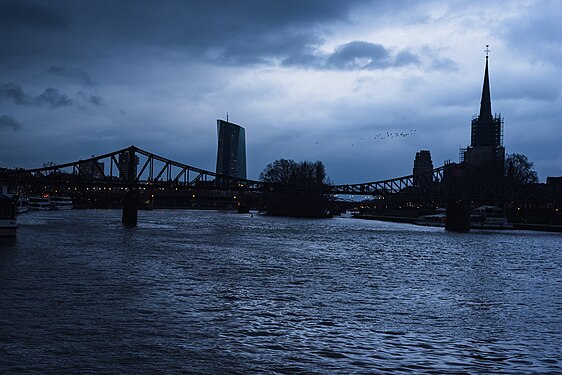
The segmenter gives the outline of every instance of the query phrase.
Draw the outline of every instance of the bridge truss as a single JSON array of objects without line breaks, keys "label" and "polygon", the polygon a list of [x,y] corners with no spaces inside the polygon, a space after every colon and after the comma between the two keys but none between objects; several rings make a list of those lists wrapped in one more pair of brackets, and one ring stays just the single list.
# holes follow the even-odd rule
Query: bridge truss
[{"label": "bridge truss", "polygon": [[28,169],[5,170],[0,171],[0,180],[18,186],[84,188],[152,189],[199,190],[240,192],[303,191],[316,191],[324,194],[407,197],[429,200],[461,199],[494,202],[531,202],[558,207],[562,206],[562,193],[558,187],[519,185],[510,184],[503,179],[484,175],[475,168],[465,163],[461,164],[451,163],[423,173],[379,181],[355,184],[312,186],[282,186],[269,184],[259,181],[237,178],[219,174],[172,160],[149,152],[133,146],[109,153],[59,165],[48,165],[40,168]]},{"label": "bridge truss", "polygon": [[263,187],[261,182],[222,175],[165,158],[141,149],[135,146],[131,146],[120,150],[86,159],[58,165],[47,165],[40,168],[11,170],[7,172],[9,181],[22,184],[70,186],[115,187],[181,187],[186,188],[197,187],[201,189],[224,190],[259,190]]}]

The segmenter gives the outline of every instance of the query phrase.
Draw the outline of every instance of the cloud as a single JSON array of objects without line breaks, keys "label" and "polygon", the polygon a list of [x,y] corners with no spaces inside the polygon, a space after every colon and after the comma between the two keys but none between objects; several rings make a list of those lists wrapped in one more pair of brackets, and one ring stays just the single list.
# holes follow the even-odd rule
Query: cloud
[{"label": "cloud", "polygon": [[74,104],[74,100],[64,94],[61,94],[58,89],[48,88],[41,94],[37,96],[31,96],[25,93],[20,85],[10,82],[0,84],[0,99],[11,101],[18,105],[33,105],[37,106],[46,105],[53,107],[69,106]]},{"label": "cloud", "polygon": [[58,89],[52,88],[46,88],[43,93],[37,96],[32,96],[25,93],[21,87],[21,86],[12,82],[0,83],[0,101],[11,101],[17,105],[26,106],[49,106],[53,108],[75,106],[82,108],[86,104],[92,105],[98,107],[105,106],[105,101],[100,95],[87,93],[82,91],[78,92],[74,98],[62,93]]},{"label": "cloud", "polygon": [[20,130],[21,128],[21,124],[16,120],[13,117],[5,115],[1,115],[0,118],[0,128],[11,128],[14,130]]},{"label": "cloud", "polygon": [[66,27],[67,21],[53,10],[41,4],[32,4],[20,0],[16,1],[5,1],[0,3],[0,30],[8,30],[26,26],[37,30],[54,29],[62,29]]},{"label": "cloud", "polygon": [[[6,35],[0,35],[6,42],[0,48],[0,52],[15,66],[21,59],[55,57],[52,61],[66,61],[53,64],[50,73],[78,78],[79,72],[61,66],[71,61],[88,61],[126,54],[131,57],[151,51],[181,53],[193,60],[207,61],[218,65],[239,66],[270,63],[273,58],[279,60],[315,49],[321,42],[324,29],[334,22],[341,23],[349,22],[349,14],[358,4],[367,3],[367,0],[342,1],[338,0],[282,0],[270,1],[255,0],[221,1],[193,0],[186,2],[169,1],[163,6],[156,6],[150,1],[130,1],[123,0],[117,8],[107,1],[80,3],[71,2],[62,4],[55,1],[52,9],[40,4],[10,3],[10,12],[2,15],[8,20],[8,14],[17,16],[18,21],[11,21],[12,26],[0,30]],[[15,25],[36,25],[25,32],[14,32]],[[41,28],[49,27],[55,31],[50,33],[41,32]],[[38,16],[45,13],[44,21]],[[65,15],[69,20],[62,18],[59,14]],[[62,56],[65,60],[56,60]]]},{"label": "cloud", "polygon": [[394,65],[399,66],[414,65],[418,65],[421,63],[417,55],[416,55],[410,51],[406,50],[401,50],[403,51],[398,52],[394,60]]},{"label": "cloud", "polygon": [[97,107],[104,106],[105,106],[105,102],[103,98],[99,95],[95,94],[91,94],[81,91],[77,93],[77,97],[81,99],[82,103],[89,104],[90,104]]},{"label": "cloud", "polygon": [[73,105],[74,101],[66,95],[60,93],[58,89],[51,88],[47,88],[42,94],[32,99],[33,102],[39,105],[44,104],[49,105],[52,107],[60,107]]},{"label": "cloud", "polygon": [[506,45],[520,54],[536,61],[546,61],[556,66],[560,67],[560,62],[562,58],[562,43],[560,37],[562,30],[562,24],[559,17],[560,11],[560,3],[556,1],[546,1],[538,3],[530,3],[521,8],[521,12],[504,23],[502,29],[498,32],[505,37]]},{"label": "cloud", "polygon": [[318,46],[321,40],[315,35],[298,31],[287,31],[289,32],[270,33],[253,35],[234,40],[230,43],[220,47],[209,48],[205,53],[205,59],[212,63],[220,65],[238,66],[262,64],[270,65],[274,65],[275,61],[289,56],[302,54],[312,49],[312,46]]},{"label": "cloud", "polygon": [[13,101],[16,105],[23,105],[30,104],[30,99],[24,92],[20,86],[14,83],[9,82],[7,83],[0,83],[0,100],[9,100]]},{"label": "cloud", "polygon": [[104,102],[102,97],[98,95],[90,95],[89,98],[89,103],[90,103],[96,106],[103,106],[104,104]]},{"label": "cloud", "polygon": [[[470,116],[478,110],[484,65],[483,45],[490,43],[494,49],[491,68],[492,106],[506,116],[506,148],[527,154],[531,160],[548,160],[544,150],[557,150],[562,139],[555,127],[561,122],[561,46],[558,2],[462,1],[451,7],[438,2],[385,1],[297,0],[166,0],[163,5],[145,0],[120,0],[117,7],[109,0],[79,2],[67,0],[0,2],[0,57],[0,112],[18,118],[30,134],[25,137],[8,127],[0,138],[0,149],[18,145],[8,156],[18,165],[29,158],[29,148],[50,156],[54,149],[43,145],[60,145],[60,160],[73,160],[70,149],[82,156],[134,144],[197,166],[213,168],[216,151],[215,118],[229,110],[231,118],[247,127],[248,171],[260,171],[265,164],[277,158],[324,160],[332,177],[340,182],[361,181],[410,173],[415,151],[430,148],[435,161],[456,158],[457,146],[470,140]],[[417,128],[416,136],[391,140],[367,139],[368,132],[400,131]],[[52,22],[34,21],[33,9],[44,8]],[[541,176],[562,174],[559,162],[540,172]],[[4,11],[6,4],[30,10],[24,16]],[[529,126],[542,132],[535,139],[527,137]],[[57,124],[56,128],[42,129],[44,123]],[[387,161],[391,148],[396,160]],[[60,134],[72,136],[72,145]]]},{"label": "cloud", "polygon": [[390,50],[380,44],[356,40],[339,46],[330,54],[307,54],[291,56],[283,60],[281,64],[288,67],[293,66],[303,68],[309,68],[321,70],[367,70],[384,69],[409,65],[417,65],[421,64],[419,58],[413,53],[407,50],[402,50],[393,55]]},{"label": "cloud", "polygon": [[327,58],[327,66],[333,68],[341,70],[372,69],[378,68],[379,69],[388,66],[390,55],[386,48],[379,44],[371,43],[363,41],[353,41],[340,46]]},{"label": "cloud", "polygon": [[95,83],[92,79],[88,73],[79,69],[76,69],[59,66],[50,66],[47,70],[48,73],[59,76],[71,79],[76,81],[83,85],[91,87],[95,85]]},{"label": "cloud", "polygon": [[458,64],[454,61],[451,59],[437,56],[432,59],[432,61],[429,67],[433,70],[439,70],[451,72],[455,72],[458,71]]}]

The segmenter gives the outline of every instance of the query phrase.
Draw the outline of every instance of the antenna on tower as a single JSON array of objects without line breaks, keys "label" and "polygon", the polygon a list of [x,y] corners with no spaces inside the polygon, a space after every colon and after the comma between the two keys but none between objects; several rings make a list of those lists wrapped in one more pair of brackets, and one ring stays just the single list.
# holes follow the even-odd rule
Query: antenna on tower
[{"label": "antenna on tower", "polygon": [[489,43],[488,45],[487,43],[486,48],[484,51],[486,54],[486,59],[488,59],[488,55],[490,51],[489,47]]},{"label": "antenna on tower", "polygon": [[226,115],[227,121],[228,123],[229,121],[229,115],[227,111],[227,117]]}]

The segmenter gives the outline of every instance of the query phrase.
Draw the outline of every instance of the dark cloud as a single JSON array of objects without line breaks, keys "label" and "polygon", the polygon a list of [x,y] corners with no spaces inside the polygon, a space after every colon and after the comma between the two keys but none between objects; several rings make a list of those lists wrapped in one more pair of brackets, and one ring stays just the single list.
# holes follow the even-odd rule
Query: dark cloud
[{"label": "dark cloud", "polygon": [[59,14],[52,9],[44,5],[47,3],[35,4],[17,0],[19,1],[6,1],[0,2],[0,30],[13,29],[20,27],[29,27],[37,30],[54,29],[62,29],[67,25],[67,21]]},{"label": "dark cloud", "polygon": [[87,104],[99,107],[106,105],[102,97],[96,94],[91,94],[81,91],[77,93],[75,98],[69,97],[68,95],[61,93],[58,89],[52,88],[46,88],[43,93],[37,96],[28,95],[23,90],[20,85],[10,82],[0,84],[0,101],[10,101],[17,105],[26,106],[49,106],[53,108],[75,106],[82,108]]},{"label": "dark cloud", "polygon": [[16,120],[13,117],[5,115],[1,115],[0,118],[0,128],[11,128],[14,130],[20,130],[21,128],[21,124]]},{"label": "dark cloud", "polygon": [[86,86],[90,86],[90,87],[95,85],[95,83],[92,79],[89,74],[82,70],[78,69],[69,68],[60,66],[50,66],[47,70],[48,73],[58,76],[64,77],[78,82]]},{"label": "dark cloud", "polygon": [[390,54],[382,45],[363,41],[352,41],[337,48],[334,52],[327,60],[327,65],[332,68],[343,70],[370,69],[383,68],[389,65]]},{"label": "dark cloud", "polygon": [[317,70],[325,69],[325,56],[319,56],[311,54],[303,54],[301,55],[296,55],[290,56],[286,58],[281,61],[281,66],[288,67],[293,67],[309,69],[319,69]]},{"label": "dark cloud", "polygon": [[4,100],[11,101],[18,105],[23,105],[30,104],[30,99],[24,92],[20,85],[10,82],[6,83],[0,83],[0,100]]},{"label": "dark cloud", "polygon": [[103,106],[104,104],[103,98],[101,96],[97,95],[90,95],[89,98],[89,102],[94,105],[97,106]]},{"label": "dark cloud", "polygon": [[[413,157],[419,148],[430,148],[437,161],[456,157],[456,144],[465,144],[469,138],[470,115],[478,109],[484,60],[475,68],[474,45],[496,44],[493,60],[504,54],[503,71],[491,70],[493,106],[506,115],[506,139],[515,138],[516,128],[528,129],[527,118],[536,119],[537,129],[555,129],[543,138],[556,150],[561,141],[555,126],[560,123],[560,40],[559,3],[554,1],[525,6],[497,1],[462,1],[451,7],[434,2],[359,0],[167,0],[159,4],[151,0],[101,0],[91,1],[45,0],[0,1],[0,111],[21,120],[30,136],[22,137],[9,126],[0,139],[0,148],[18,145],[10,155],[16,164],[28,157],[28,148],[50,157],[57,143],[61,161],[72,160],[69,152],[105,152],[134,143],[196,165],[212,167],[216,149],[215,118],[228,110],[241,118],[240,124],[247,126],[248,168],[257,170],[278,157],[321,160],[334,163],[331,176],[343,182],[380,173],[376,160],[383,160],[391,152],[402,160],[384,163],[389,173],[379,177],[392,177],[401,172],[397,167],[410,169]],[[381,130],[400,129],[409,118],[417,124],[417,136],[370,145],[357,141],[369,127]],[[319,127],[317,157],[301,139],[306,133]],[[72,145],[58,133],[42,134],[41,124],[56,123],[62,133],[72,136]],[[348,145],[341,144],[333,129],[344,129],[351,139]],[[540,172],[541,176],[561,172],[559,162],[549,167],[556,172]],[[255,150],[258,136],[268,146]],[[278,139],[270,134],[282,122]],[[558,111],[548,120],[543,113]],[[507,6],[506,13],[494,11]]]},{"label": "dark cloud", "polygon": [[384,69],[409,65],[418,65],[421,63],[418,57],[410,51],[404,50],[400,51],[394,56],[391,51],[380,44],[363,41],[353,41],[337,47],[333,53],[321,55],[307,54],[291,56],[283,60],[281,64],[284,66],[294,66],[303,68],[341,70],[367,70]]},{"label": "dark cloud", "polygon": [[[40,33],[38,28],[24,33],[17,33],[5,27],[4,43],[0,48],[0,53],[6,56],[14,66],[22,59],[53,57],[52,61],[78,61],[85,62],[108,57],[143,54],[149,50],[182,53],[192,59],[208,61],[220,65],[246,65],[270,63],[272,59],[282,60],[288,57],[307,53],[317,48],[322,42],[323,28],[336,22],[348,22],[350,11],[359,4],[369,2],[365,0],[342,1],[338,0],[280,0],[266,1],[258,0],[218,1],[196,0],[186,1],[169,1],[160,7],[149,1],[120,1],[118,5],[111,1],[79,2],[64,2],[56,0],[48,3],[56,12],[41,2],[16,4],[11,7],[17,9],[18,19],[33,19],[44,8],[45,18],[52,21],[44,25],[63,25],[65,20],[56,14],[63,14],[68,18],[67,29],[52,33]],[[83,74],[62,67],[62,62],[49,69],[50,73],[88,80]]]},{"label": "dark cloud", "polygon": [[74,104],[74,100],[64,94],[61,94],[58,89],[48,88],[41,94],[37,96],[30,96],[24,92],[20,85],[10,82],[0,84],[0,99],[11,101],[18,105],[37,105],[35,106],[47,105],[53,107],[69,106]]},{"label": "dark cloud", "polygon": [[397,66],[414,65],[418,65],[421,63],[417,55],[416,55],[410,51],[406,50],[405,50],[398,52],[394,60],[394,64]]},{"label": "dark cloud", "polygon": [[77,93],[77,97],[80,98],[81,102],[83,103],[92,105],[97,107],[104,106],[105,106],[105,102],[103,98],[100,95],[87,93],[82,91],[81,91]]},{"label": "dark cloud", "polygon": [[293,55],[300,55],[321,43],[320,39],[313,34],[296,31],[292,31],[284,33],[278,33],[260,34],[249,36],[245,36],[221,47],[208,48],[205,53],[205,59],[212,63],[222,65],[243,65],[266,64],[275,64],[276,60]]},{"label": "dark cloud", "polygon": [[74,103],[73,99],[64,94],[61,94],[58,89],[51,88],[47,88],[42,94],[32,99],[38,105],[44,104],[49,105],[52,107],[60,107],[73,105]]}]

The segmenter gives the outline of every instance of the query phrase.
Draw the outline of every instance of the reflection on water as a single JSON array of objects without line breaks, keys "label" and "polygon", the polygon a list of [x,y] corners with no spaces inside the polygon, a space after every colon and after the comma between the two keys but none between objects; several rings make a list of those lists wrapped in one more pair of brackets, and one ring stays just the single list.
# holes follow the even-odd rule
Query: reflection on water
[{"label": "reflection on water", "polygon": [[562,261],[559,234],[514,231],[496,232],[447,233],[443,229],[351,219],[304,220],[203,211],[140,211],[138,228],[128,228],[120,225],[120,211],[33,212],[21,216],[18,238],[0,242],[0,372],[144,372],[241,373],[245,372],[314,373],[433,372],[517,373],[562,371]]}]

